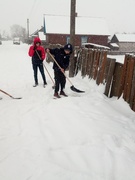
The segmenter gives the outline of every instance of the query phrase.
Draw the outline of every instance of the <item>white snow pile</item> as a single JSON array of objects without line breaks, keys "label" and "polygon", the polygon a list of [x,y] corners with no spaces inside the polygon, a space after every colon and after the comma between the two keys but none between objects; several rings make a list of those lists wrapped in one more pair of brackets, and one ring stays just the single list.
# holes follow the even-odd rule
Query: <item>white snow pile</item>
[{"label": "white snow pile", "polygon": [[[31,59],[28,55],[29,45],[24,44],[16,45],[9,41],[3,43],[0,47],[0,88],[15,97],[23,97],[20,100],[14,99],[0,92],[0,97],[4,98],[0,102],[0,180],[135,180],[135,112],[132,111],[127,103],[122,98],[118,99],[114,97],[110,99],[104,95],[104,85],[97,86],[95,81],[87,78],[82,78],[80,74],[75,77],[70,79],[76,88],[81,90],[85,90],[85,93],[79,93],[73,92],[70,88],[71,84],[67,81],[65,91],[69,97],[63,97],[54,101],[53,96],[52,82],[45,70],[48,85],[43,89],[40,72],[38,73],[39,81],[39,86],[35,88],[32,86],[34,82],[33,77],[33,72],[31,63]],[[48,70],[53,77],[52,63],[44,62]]]}]

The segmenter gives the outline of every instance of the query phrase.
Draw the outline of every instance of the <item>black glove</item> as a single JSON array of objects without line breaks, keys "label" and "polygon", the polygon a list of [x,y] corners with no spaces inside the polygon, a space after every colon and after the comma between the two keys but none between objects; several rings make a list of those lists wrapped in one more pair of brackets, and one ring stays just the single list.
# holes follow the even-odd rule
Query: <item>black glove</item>
[{"label": "black glove", "polygon": [[35,45],[33,49],[35,51],[37,48]]}]

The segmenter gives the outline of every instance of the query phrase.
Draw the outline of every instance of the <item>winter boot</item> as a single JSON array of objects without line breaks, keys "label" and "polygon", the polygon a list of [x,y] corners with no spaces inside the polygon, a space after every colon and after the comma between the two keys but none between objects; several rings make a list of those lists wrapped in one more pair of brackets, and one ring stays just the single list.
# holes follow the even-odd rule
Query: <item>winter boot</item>
[{"label": "winter boot", "polygon": [[58,93],[54,93],[54,97],[57,98],[61,98]]},{"label": "winter boot", "polygon": [[44,84],[43,82],[43,87],[45,88],[47,84],[46,81]]},{"label": "winter boot", "polygon": [[35,87],[39,86],[38,85],[38,83],[36,83],[32,86]]},{"label": "winter boot", "polygon": [[61,90],[60,95],[62,95],[66,97],[68,97],[68,94],[67,96],[63,90],[62,92]]}]

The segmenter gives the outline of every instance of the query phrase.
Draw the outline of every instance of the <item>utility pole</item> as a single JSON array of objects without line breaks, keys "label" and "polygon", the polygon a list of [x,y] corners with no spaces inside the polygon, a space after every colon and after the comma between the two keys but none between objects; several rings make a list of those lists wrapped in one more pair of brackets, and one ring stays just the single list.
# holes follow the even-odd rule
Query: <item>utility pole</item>
[{"label": "utility pole", "polygon": [[76,0],[71,0],[71,4],[70,15],[70,43],[72,44],[73,48],[73,53],[72,53],[70,58],[69,73],[69,77],[73,77],[74,75],[75,66],[74,68],[75,64],[74,59],[74,53],[75,39],[75,24],[76,10]]}]

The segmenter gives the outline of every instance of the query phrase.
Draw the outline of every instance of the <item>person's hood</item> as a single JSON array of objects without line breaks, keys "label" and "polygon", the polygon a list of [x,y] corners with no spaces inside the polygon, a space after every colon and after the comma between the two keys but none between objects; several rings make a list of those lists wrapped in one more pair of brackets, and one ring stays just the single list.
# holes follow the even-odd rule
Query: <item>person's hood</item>
[{"label": "person's hood", "polygon": [[40,43],[41,45],[41,41],[39,37],[35,37],[33,43],[34,41],[34,46],[36,43]]}]

